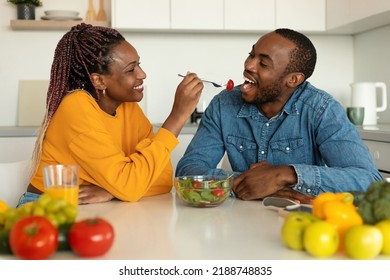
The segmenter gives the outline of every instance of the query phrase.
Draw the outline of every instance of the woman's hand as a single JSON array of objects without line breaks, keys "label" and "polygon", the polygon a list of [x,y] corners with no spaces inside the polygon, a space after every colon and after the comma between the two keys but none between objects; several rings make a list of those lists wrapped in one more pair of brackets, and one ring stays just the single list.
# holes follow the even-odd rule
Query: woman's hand
[{"label": "woman's hand", "polygon": [[79,204],[88,204],[106,202],[111,200],[115,197],[113,195],[104,189],[98,186],[94,185],[80,185],[79,188]]},{"label": "woman's hand", "polygon": [[178,86],[176,92],[173,106],[170,114],[162,126],[170,131],[175,135],[178,136],[182,128],[195,109],[201,95],[203,88],[203,82],[199,79],[195,73],[187,73],[186,75]]}]

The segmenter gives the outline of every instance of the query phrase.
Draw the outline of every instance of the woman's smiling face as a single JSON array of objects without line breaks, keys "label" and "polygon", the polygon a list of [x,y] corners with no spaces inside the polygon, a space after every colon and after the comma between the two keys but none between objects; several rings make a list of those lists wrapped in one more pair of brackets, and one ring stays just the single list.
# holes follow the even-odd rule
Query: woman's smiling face
[{"label": "woman's smiling face", "polygon": [[106,74],[99,74],[102,83],[101,84],[100,88],[105,89],[105,95],[100,98],[98,102],[100,107],[106,112],[110,114],[114,114],[117,107],[124,102],[138,102],[142,100],[144,87],[143,86],[143,81],[146,77],[146,74],[140,66],[140,58],[135,48],[131,44],[126,41],[124,41],[114,47],[110,55],[111,62],[109,66],[110,73]]}]

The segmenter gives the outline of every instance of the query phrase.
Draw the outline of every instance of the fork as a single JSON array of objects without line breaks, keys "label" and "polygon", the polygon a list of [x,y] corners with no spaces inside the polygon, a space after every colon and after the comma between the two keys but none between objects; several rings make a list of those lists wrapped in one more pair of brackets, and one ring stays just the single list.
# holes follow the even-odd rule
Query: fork
[{"label": "fork", "polygon": [[[221,84],[213,82],[212,81],[200,78],[201,81],[205,82],[210,83],[215,87],[225,87],[228,85],[226,84]],[[184,78],[185,76],[186,75],[179,74],[177,75]]]}]

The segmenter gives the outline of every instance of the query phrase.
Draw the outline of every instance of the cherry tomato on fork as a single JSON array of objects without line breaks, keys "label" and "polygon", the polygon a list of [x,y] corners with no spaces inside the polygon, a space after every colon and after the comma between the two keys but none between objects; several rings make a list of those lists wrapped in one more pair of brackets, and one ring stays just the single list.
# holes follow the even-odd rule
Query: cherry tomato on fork
[{"label": "cherry tomato on fork", "polygon": [[229,79],[226,86],[226,90],[229,91],[233,89],[234,88],[234,84],[233,80]]}]

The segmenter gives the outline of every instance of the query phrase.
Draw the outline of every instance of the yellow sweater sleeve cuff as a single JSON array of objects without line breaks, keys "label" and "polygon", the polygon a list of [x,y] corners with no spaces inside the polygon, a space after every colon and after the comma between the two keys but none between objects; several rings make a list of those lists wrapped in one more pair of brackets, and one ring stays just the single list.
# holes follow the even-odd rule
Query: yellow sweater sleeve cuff
[{"label": "yellow sweater sleeve cuff", "polygon": [[172,152],[174,148],[178,145],[179,142],[175,135],[170,132],[170,131],[166,129],[161,127],[156,134],[153,140],[160,141],[165,144],[165,145],[170,152]]}]

